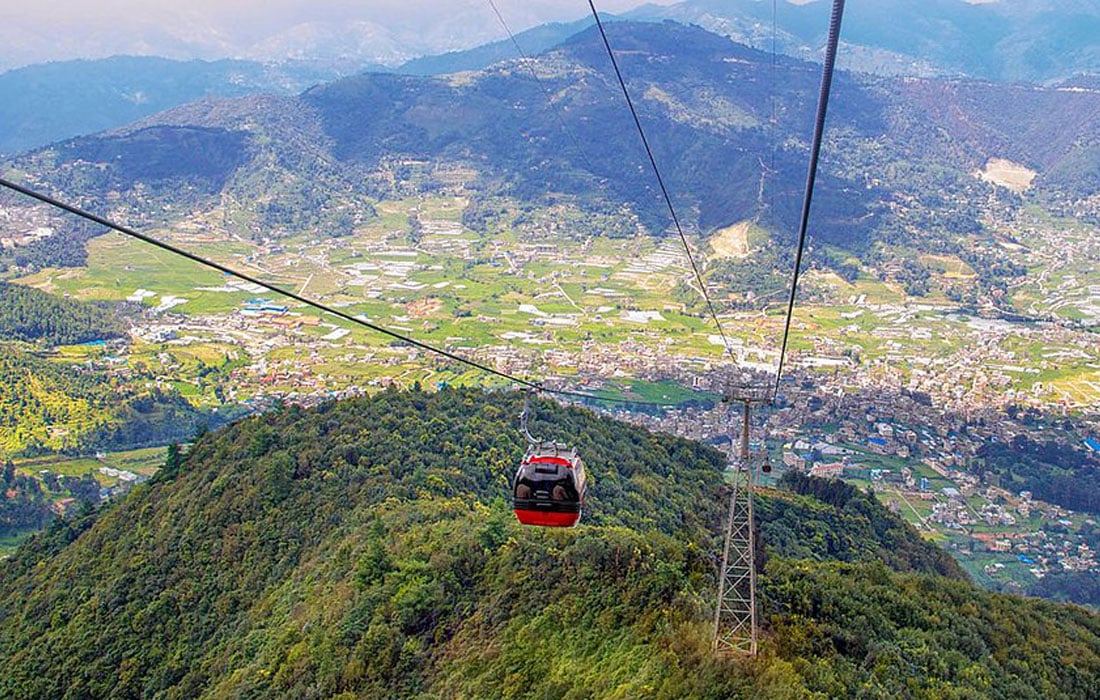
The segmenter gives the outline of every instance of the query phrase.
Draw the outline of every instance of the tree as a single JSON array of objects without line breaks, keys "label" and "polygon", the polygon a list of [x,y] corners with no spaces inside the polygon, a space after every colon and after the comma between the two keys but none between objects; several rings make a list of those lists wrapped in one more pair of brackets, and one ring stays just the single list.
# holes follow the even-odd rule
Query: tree
[{"label": "tree", "polygon": [[165,477],[172,477],[179,473],[179,470],[182,464],[182,456],[180,447],[177,442],[172,442],[168,447],[164,467]]}]

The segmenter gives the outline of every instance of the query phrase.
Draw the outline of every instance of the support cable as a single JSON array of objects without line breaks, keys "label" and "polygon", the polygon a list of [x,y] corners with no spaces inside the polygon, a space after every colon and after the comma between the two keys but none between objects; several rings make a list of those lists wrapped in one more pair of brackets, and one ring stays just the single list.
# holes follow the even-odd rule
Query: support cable
[{"label": "support cable", "polygon": [[228,275],[259,286],[273,292],[347,321],[437,355],[466,365],[534,391],[568,397],[622,404],[662,406],[669,404],[656,402],[603,397],[592,394],[548,387],[537,381],[520,378],[477,361],[415,339],[296,293],[154,238],[73,205],[4,178],[0,176],[0,186],[125,235]]},{"label": "support cable", "polygon": [[530,65],[531,59],[523,49],[498,8],[494,0],[487,0],[500,24],[507,34],[511,42],[520,56],[528,67],[531,75],[539,86],[545,97],[548,105],[556,116],[563,130],[571,140],[575,148],[587,165],[589,170],[593,175],[597,175],[597,170],[580,143],[573,130],[569,128],[561,112],[553,101],[553,95],[539,75],[534,66]]},{"label": "support cable", "polygon": [[700,288],[701,293],[722,339],[725,350],[732,360],[736,361],[726,334],[707,291],[702,275],[697,265],[658,166],[621,72],[593,0],[588,0],[589,5],[613,68],[654,173],[675,227],[684,247],[690,264]]},{"label": "support cable", "polygon": [[828,38],[820,88],[811,150],[800,220],[798,241],[780,353],[772,395],[772,402],[777,397],[782,375],[796,298],[798,283],[807,234],[808,223],[820,152],[839,39],[839,34],[844,5],[844,0],[834,0],[828,33]]}]

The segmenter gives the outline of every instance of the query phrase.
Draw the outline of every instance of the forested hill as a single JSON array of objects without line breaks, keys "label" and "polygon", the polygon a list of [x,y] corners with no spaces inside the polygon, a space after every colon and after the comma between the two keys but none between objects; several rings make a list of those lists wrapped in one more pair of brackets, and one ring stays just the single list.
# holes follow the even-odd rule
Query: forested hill
[{"label": "forested hill", "polygon": [[32,288],[0,281],[0,338],[5,340],[40,341],[48,345],[69,344],[120,337],[125,334],[124,320],[115,310],[103,305],[72,301]]},{"label": "forested hill", "polygon": [[[304,411],[293,407],[242,422],[198,441],[185,459],[120,503],[38,535],[4,565],[0,580],[0,696],[15,698],[200,697],[371,698],[535,697],[772,698],[784,697],[1083,698],[1100,695],[1100,618],[1082,609],[982,592],[963,580],[925,572],[936,568],[933,549],[872,501],[807,480],[793,484],[803,493],[770,496],[761,509],[767,560],[760,584],[766,635],[758,662],[717,661],[709,651],[722,459],[713,449],[594,416],[587,411],[538,405],[538,431],[577,442],[595,479],[584,525],[566,532],[525,528],[515,523],[506,500],[508,478],[523,450],[514,421],[520,406],[517,395],[446,390],[436,394],[390,392]],[[883,555],[888,550],[914,550],[903,560]]]},{"label": "forested hill", "polygon": [[0,458],[54,451],[85,454],[97,450],[162,445],[169,441],[189,439],[201,426],[222,425],[226,418],[194,408],[173,389],[148,389],[143,377],[130,373],[110,373],[92,363],[46,359],[58,346],[107,340],[126,336],[131,310],[124,304],[81,302],[55,296],[37,289],[0,281]]},{"label": "forested hill", "polygon": [[55,452],[86,454],[97,450],[126,449],[164,444],[176,440],[187,440],[201,429],[223,424],[229,416],[204,412],[195,408],[175,390],[146,389],[143,382],[125,382],[92,368],[49,361],[29,352],[18,344],[0,344],[0,458]]}]

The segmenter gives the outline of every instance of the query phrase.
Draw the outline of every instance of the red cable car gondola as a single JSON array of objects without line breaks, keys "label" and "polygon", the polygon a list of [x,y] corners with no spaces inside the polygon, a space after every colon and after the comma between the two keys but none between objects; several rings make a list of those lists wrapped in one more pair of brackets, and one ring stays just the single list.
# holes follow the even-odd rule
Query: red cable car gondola
[{"label": "red cable car gondola", "polygon": [[557,443],[537,440],[531,436],[527,428],[529,401],[528,395],[521,416],[521,427],[529,445],[512,482],[514,512],[521,523],[534,526],[568,527],[576,525],[580,518],[587,485],[584,465],[575,448]]},{"label": "red cable car gondola", "polygon": [[575,449],[554,443],[538,443],[529,446],[513,481],[513,500],[514,512],[521,523],[529,525],[559,527],[575,526],[579,520],[586,491],[586,477],[583,462]]}]

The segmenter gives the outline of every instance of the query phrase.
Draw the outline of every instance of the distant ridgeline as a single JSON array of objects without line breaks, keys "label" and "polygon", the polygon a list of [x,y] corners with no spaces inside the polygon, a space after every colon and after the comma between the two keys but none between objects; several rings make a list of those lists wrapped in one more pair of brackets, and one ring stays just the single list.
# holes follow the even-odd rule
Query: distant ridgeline
[{"label": "distant ridgeline", "polygon": [[[459,191],[471,201],[462,221],[479,232],[515,229],[523,236],[634,236],[639,229],[664,236],[670,221],[597,34],[590,27],[531,59],[540,81],[511,60],[454,78],[368,73],[314,87],[296,97],[256,96],[186,104],[114,132],[72,139],[19,156],[9,162],[59,193],[104,206],[109,192],[134,223],[165,223],[225,205],[219,216],[256,240],[307,232],[342,236],[376,215],[369,201]],[[976,270],[987,290],[1025,272],[1008,262],[980,223],[982,211],[992,205],[1006,216],[1029,200],[1079,218],[1100,215],[1092,196],[1100,179],[1100,153],[1090,143],[1100,128],[1100,95],[1093,91],[953,80],[884,78],[844,72],[838,74],[829,119],[829,140],[815,189],[815,262],[851,276],[855,261],[878,265],[886,247],[957,256]],[[772,261],[768,251],[789,249],[797,218],[820,70],[818,65],[747,48],[701,29],[671,23],[616,22],[608,29],[666,182],[688,229],[708,232],[741,220],[755,220],[777,245],[760,247],[746,264],[787,269],[790,261]],[[992,159],[1005,159],[1037,173],[1024,196],[974,176]],[[918,292],[928,271],[915,262],[899,281]],[[556,110],[547,106],[544,88],[555,95]]]},{"label": "distant ridgeline", "polygon": [[[269,63],[238,60],[176,61],[150,56],[117,56],[99,60],[55,61],[0,73],[0,153],[11,154],[79,135],[105,131],[196,99],[262,93],[289,94],[348,73],[387,69],[347,57],[335,61],[322,55],[345,40],[342,26],[314,24],[300,37],[308,46],[294,40],[267,45]],[[901,0],[880,0],[851,11],[844,17],[842,62],[864,72],[917,76],[940,75],[1006,82],[1096,87],[1100,58],[1095,50],[1095,36],[1100,33],[1100,17],[1095,0],[1043,0],[1027,2],[958,2],[914,3]],[[783,2],[773,14],[773,4],[756,0],[688,0],[670,4],[647,4],[618,17],[603,14],[605,24],[620,19],[671,20],[702,27],[762,49],[818,61],[831,4],[827,2]],[[416,58],[395,69],[399,73],[427,76],[479,70],[501,61],[514,61],[519,55],[510,38],[472,48]],[[543,24],[516,34],[515,39],[529,56],[539,55],[592,24],[590,15],[572,22]],[[451,45],[454,36],[485,31],[485,16],[443,17],[447,32],[426,31],[419,51]],[[387,46],[393,37],[385,28],[375,26],[371,38]],[[285,60],[290,54],[301,54],[304,60]]]},{"label": "distant ridgeline", "polygon": [[515,425],[521,396],[448,389],[435,394],[390,392],[305,410],[292,407],[250,419],[198,440],[186,458],[118,503],[74,521],[60,522],[22,547],[0,570],[0,696],[16,698],[216,697],[347,698],[538,697],[771,698],[1087,698],[1100,696],[1100,617],[1083,609],[982,592],[965,580],[946,556],[881,506],[851,487],[802,478],[761,499],[763,653],[756,662],[717,660],[710,649],[723,457],[710,447],[626,425],[582,410],[540,402],[534,431],[573,442],[584,455],[594,482],[584,526],[552,532],[518,526],[509,510],[508,483],[524,445]]}]

